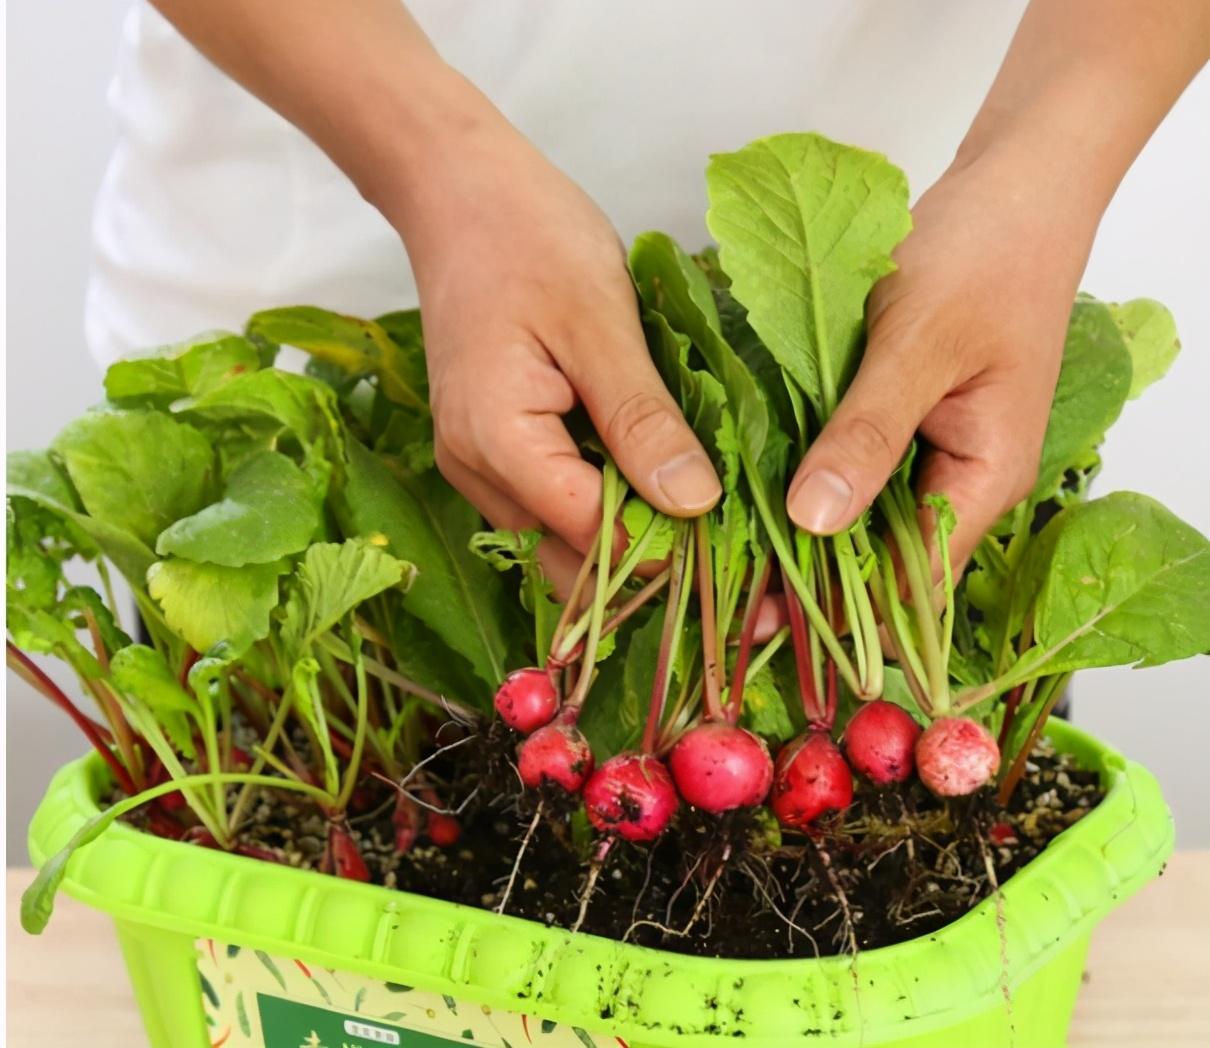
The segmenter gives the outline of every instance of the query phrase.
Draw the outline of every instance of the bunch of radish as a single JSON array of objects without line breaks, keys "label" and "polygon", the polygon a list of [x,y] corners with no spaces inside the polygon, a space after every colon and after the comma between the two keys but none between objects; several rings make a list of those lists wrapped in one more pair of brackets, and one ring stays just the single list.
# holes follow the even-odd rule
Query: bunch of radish
[{"label": "bunch of radish", "polygon": [[[502,721],[523,737],[517,748],[516,768],[524,787],[581,795],[588,820],[606,840],[592,867],[598,869],[613,838],[649,843],[664,833],[683,802],[712,816],[767,805],[786,829],[817,834],[827,820],[843,814],[853,802],[855,774],[878,790],[907,782],[915,773],[936,796],[951,797],[971,793],[990,780],[999,767],[999,749],[988,731],[971,719],[943,716],[923,730],[904,708],[879,698],[861,703],[837,742],[833,740],[838,704],[837,664],[812,628],[783,560],[782,576],[790,637],[806,731],[783,746],[774,762],[764,739],[739,724],[761,608],[767,596],[775,559],[768,550],[744,550],[746,558],[720,558],[712,542],[717,513],[688,522],[674,522],[670,565],[618,606],[614,604],[642,558],[655,520],[614,566],[613,540],[623,487],[612,464],[606,464],[601,530],[577,577],[542,666],[513,670],[495,693],[495,708]],[[599,642],[665,587],[662,629],[645,728],[639,748],[614,755],[596,768],[593,751],[577,722],[593,681]],[[700,715],[685,720],[683,708],[666,717],[672,671],[695,583],[702,642]],[[728,680],[729,628],[745,590],[747,597]],[[578,609],[595,567],[594,595],[585,612]]]}]

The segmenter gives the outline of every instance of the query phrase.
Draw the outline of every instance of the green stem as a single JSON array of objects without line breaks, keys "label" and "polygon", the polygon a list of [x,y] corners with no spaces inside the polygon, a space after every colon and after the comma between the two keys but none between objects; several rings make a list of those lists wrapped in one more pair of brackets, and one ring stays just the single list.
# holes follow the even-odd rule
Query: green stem
[{"label": "green stem", "polygon": [[[810,591],[798,567],[784,532],[780,527],[758,483],[754,483],[749,486],[755,506],[792,589],[799,599],[815,631],[834,660],[842,677],[853,692],[862,697],[866,697],[851,661]],[[787,593],[788,600],[792,594]]]},{"label": "green stem", "polygon": [[753,679],[776,654],[790,637],[791,631],[789,626],[784,626],[773,635],[752,660],[747,670],[747,679]]},{"label": "green stem", "polygon": [[[879,504],[883,509],[898,547],[909,587],[923,663],[927,676],[930,702],[938,715],[947,713],[951,706],[947,664],[943,661],[940,631],[932,603],[931,570],[915,513],[915,499],[905,481],[893,476],[890,486],[879,496]],[[905,507],[904,502],[910,503],[910,512]]]},{"label": "green stem", "polygon": [[365,667],[362,655],[360,638],[355,636],[350,644],[354,657],[354,668],[357,690],[356,719],[352,753],[346,765],[344,783],[336,799],[335,811],[342,813],[346,810],[355,788],[365,747],[368,722],[368,691]]},{"label": "green stem", "polygon": [[1002,806],[1006,806],[1024,773],[1029,756],[1035,747],[1054,708],[1060,699],[1071,677],[1070,673],[1057,675],[1045,681],[1040,688],[1041,694],[1034,700],[1042,702],[1042,707],[1026,739],[1016,755],[1011,767],[1001,783],[997,797],[998,803]]},{"label": "green stem", "polygon": [[577,680],[575,689],[565,705],[574,711],[581,708],[593,679],[597,653],[607,600],[612,560],[612,542],[619,499],[619,479],[616,467],[611,459],[606,459],[603,471],[602,494],[602,520],[598,553],[599,557],[594,599],[590,611],[589,629],[586,637],[582,671]]}]

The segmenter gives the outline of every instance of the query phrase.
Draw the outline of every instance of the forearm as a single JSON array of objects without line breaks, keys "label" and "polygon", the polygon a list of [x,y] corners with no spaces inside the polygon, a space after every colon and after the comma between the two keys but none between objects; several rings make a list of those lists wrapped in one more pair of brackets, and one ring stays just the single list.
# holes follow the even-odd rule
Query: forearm
[{"label": "forearm", "polygon": [[163,0],[151,2],[217,66],[307,134],[346,173],[362,193],[398,227],[407,226],[409,212],[422,208],[421,199],[447,154],[483,128],[506,124],[487,99],[462,76],[445,64],[400,0]]},{"label": "forearm", "polygon": [[1029,194],[1078,198],[1089,215],[1099,219],[1124,174],[1172,105],[1210,56],[1210,3],[1205,0],[1033,0],[1024,16],[999,73],[956,158],[955,168],[986,158],[1007,170],[1029,175]]}]

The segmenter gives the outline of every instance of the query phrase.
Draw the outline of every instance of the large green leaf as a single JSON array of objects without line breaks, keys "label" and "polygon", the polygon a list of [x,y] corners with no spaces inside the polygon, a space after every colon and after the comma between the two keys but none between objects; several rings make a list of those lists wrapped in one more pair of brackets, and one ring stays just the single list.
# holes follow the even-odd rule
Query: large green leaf
[{"label": "large green leaf", "polygon": [[1107,304],[1132,360],[1132,379],[1129,392],[1130,399],[1137,397],[1150,385],[1165,375],[1178,354],[1181,347],[1174,318],[1168,309],[1155,300],[1141,298],[1118,304],[1112,303]]},{"label": "large green leaf", "polygon": [[128,533],[145,545],[152,546],[160,532],[176,520],[195,512],[210,500],[215,480],[215,456],[209,441],[194,427],[153,411],[100,411],[87,413],[69,424],[56,438],[52,450],[61,459],[86,510],[93,519]]},{"label": "large green leaf", "polygon": [[[300,306],[264,311],[256,314],[248,321],[248,333],[299,348],[350,373],[375,374],[384,394],[393,401],[413,409],[427,412],[427,385],[422,347],[412,343],[401,347],[380,324],[308,306]],[[397,327],[404,327],[399,314],[391,315]]]},{"label": "large green leaf", "polygon": [[304,550],[322,524],[322,496],[308,476],[285,455],[266,450],[245,459],[229,476],[223,498],[193,515],[177,521],[160,534],[155,549],[160,556],[174,556],[233,567],[269,562]]},{"label": "large green leaf", "polygon": [[907,181],[902,172],[879,154],[839,144],[816,134],[785,134],[758,140],[736,152],[714,155],[706,172],[710,203],[706,222],[720,246],[719,262],[731,281],[731,293],[748,310],[748,322],[778,362],[795,380],[824,419],[832,412],[856,370],[862,345],[866,299],[875,282],[894,269],[890,253],[910,230]]},{"label": "large green leaf", "polygon": [[1014,604],[1032,604],[1034,643],[1011,672],[1014,681],[1090,667],[1131,664],[1144,668],[1210,651],[1210,541],[1155,501],[1139,494],[1120,492],[1064,510],[1047,525],[1020,567],[1021,576],[1014,585]]},{"label": "large green leaf", "polygon": [[334,391],[324,383],[308,376],[271,369],[237,376],[224,384],[176,407],[190,420],[222,432],[230,433],[246,426],[288,431],[305,446],[317,445],[337,450],[342,446],[343,427],[338,415]]},{"label": "large green leaf", "polygon": [[1102,303],[1081,295],[1072,311],[1065,343],[1063,360],[1046,432],[1037,479],[1032,498],[1035,502],[1051,497],[1060,485],[1067,470],[1083,468],[1121,411],[1131,387],[1131,358],[1110,310]]},{"label": "large green leaf", "polygon": [[309,547],[291,585],[281,629],[282,637],[289,650],[301,656],[312,642],[365,601],[389,588],[409,583],[416,573],[413,566],[396,558],[364,539],[349,539],[342,543],[315,543]]},{"label": "large green leaf", "polygon": [[213,564],[204,564],[182,559],[171,559],[155,563],[147,574],[150,595],[162,606],[166,622],[197,651],[204,652],[224,641],[236,657],[269,634],[271,613],[278,603],[278,578],[289,569],[285,561],[236,568]]},{"label": "large green leaf", "polygon": [[479,677],[494,690],[510,667],[511,655],[519,649],[514,629],[519,625],[516,604],[508,600],[500,574],[469,550],[469,543],[482,524],[479,514],[433,470],[407,478],[397,477],[383,459],[351,440],[341,510],[343,532],[349,536],[385,536],[391,553],[420,567],[417,577],[404,599],[405,607],[454,650],[468,659]]},{"label": "large green leaf", "polygon": [[241,336],[224,332],[210,332],[178,344],[157,349],[148,354],[121,360],[111,365],[105,375],[105,389],[109,400],[123,405],[148,404],[164,407],[183,397],[202,395],[238,375],[257,370],[261,367],[261,353],[255,345]]},{"label": "large green leaf", "polygon": [[688,337],[706,362],[707,367],[726,392],[728,407],[736,419],[742,450],[753,463],[763,452],[769,429],[769,415],[764,395],[748,369],[722,337],[721,326],[713,294],[706,276],[687,254],[666,233],[648,232],[636,238],[629,256],[631,273],[646,309],[663,316],[672,330]]}]

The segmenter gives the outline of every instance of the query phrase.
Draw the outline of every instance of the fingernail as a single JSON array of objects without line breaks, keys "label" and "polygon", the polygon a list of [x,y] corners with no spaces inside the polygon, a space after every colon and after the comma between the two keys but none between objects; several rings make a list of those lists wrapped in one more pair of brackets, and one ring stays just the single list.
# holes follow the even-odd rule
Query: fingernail
[{"label": "fingernail", "polygon": [[699,452],[686,452],[663,465],[655,473],[654,480],[670,504],[682,511],[697,512],[709,508],[718,498],[721,493],[721,485],[708,459]]},{"label": "fingernail", "polygon": [[831,470],[823,469],[808,474],[790,493],[788,508],[792,519],[803,529],[814,534],[828,534],[838,530],[846,523],[848,510],[854,491],[845,479]]}]

